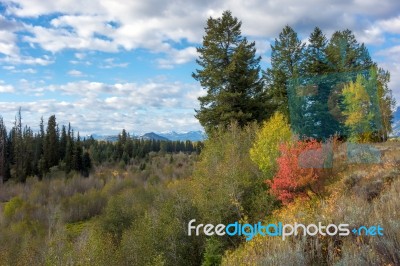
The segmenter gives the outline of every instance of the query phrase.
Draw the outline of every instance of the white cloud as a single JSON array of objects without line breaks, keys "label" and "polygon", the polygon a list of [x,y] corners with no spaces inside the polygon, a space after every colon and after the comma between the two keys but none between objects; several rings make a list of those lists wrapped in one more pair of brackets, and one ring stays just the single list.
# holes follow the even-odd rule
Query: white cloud
[{"label": "white cloud", "polygon": [[[82,51],[94,50],[108,52],[144,48],[156,53],[165,53],[165,57],[157,61],[160,68],[170,68],[177,64],[190,61],[194,55],[193,50],[171,48],[170,41],[178,43],[183,40],[196,44],[201,42],[206,19],[210,16],[219,16],[223,11],[228,9],[243,22],[243,33],[256,39],[262,38],[266,39],[275,37],[286,24],[293,26],[297,31],[306,36],[317,25],[329,34],[334,30],[349,28],[355,31],[359,38],[368,43],[383,43],[383,32],[399,33],[400,29],[400,18],[398,13],[400,1],[383,0],[378,4],[372,0],[337,1],[333,0],[305,0],[300,2],[292,0],[253,0],[244,2],[226,0],[184,1],[180,0],[166,1],[157,0],[120,2],[115,0],[92,1],[83,3],[79,0],[59,0],[56,5],[52,0],[6,0],[6,13],[21,17],[34,17],[56,13],[61,14],[50,21],[50,27],[25,23],[24,28],[32,34],[24,36],[22,40],[54,53],[67,49],[74,49],[78,51],[75,55],[79,60],[83,59]],[[3,44],[5,53],[16,54],[15,37],[12,32]],[[258,43],[257,48],[269,50]]]},{"label": "white cloud", "polygon": [[8,64],[17,65],[21,64],[32,65],[37,65],[46,66],[51,64],[54,63],[54,60],[47,56],[46,55],[42,57],[21,56],[18,55],[16,56],[7,56],[3,58],[0,59],[0,62],[3,62]]},{"label": "white cloud", "polygon": [[379,66],[390,72],[391,79],[389,84],[389,88],[392,90],[393,94],[397,100],[397,104],[399,107],[400,103],[400,45],[396,45],[398,46],[393,46],[383,50],[377,52],[376,54],[384,58],[379,63],[378,61]]},{"label": "white cloud", "polygon": [[397,34],[400,34],[400,15],[396,17],[383,20],[382,20],[377,23],[384,31]]},{"label": "white cloud", "polygon": [[[147,84],[125,83],[108,84],[104,83],[84,81],[72,82],[62,85],[54,85],[30,88],[22,86],[27,92],[40,94],[40,100],[29,102],[0,102],[0,107],[3,116],[11,122],[19,106],[21,106],[25,123],[34,127],[42,116],[47,117],[54,113],[61,124],[70,122],[79,130],[88,133],[104,133],[117,132],[124,128],[132,132],[166,131],[171,130],[185,131],[202,128],[194,117],[194,108],[198,108],[197,97],[204,94],[203,90],[198,85],[175,82],[162,82],[149,80]],[[46,99],[47,92],[56,92],[69,95],[68,100]]]},{"label": "white cloud", "polygon": [[3,66],[3,69],[8,70],[13,73],[17,73],[30,74],[34,74],[38,72],[35,69],[31,68],[22,69],[18,69],[14,66]]},{"label": "white cloud", "polygon": [[6,85],[4,81],[0,80],[0,93],[11,93],[15,91],[14,87],[11,85],[7,84]]},{"label": "white cloud", "polygon": [[130,64],[128,63],[116,63],[115,60],[116,62],[115,58],[108,58],[104,60],[103,64],[100,65],[100,68],[106,69],[117,68],[124,68],[128,66]]},{"label": "white cloud", "polygon": [[83,73],[80,71],[74,69],[69,71],[68,70],[67,74],[73,77],[83,77],[85,76],[84,73]]},{"label": "white cloud", "polygon": [[178,65],[187,63],[188,62],[192,61],[197,57],[198,57],[197,51],[195,47],[187,47],[187,48],[180,50],[175,49],[171,49],[168,53],[167,58],[162,58],[157,60],[157,61],[159,68],[170,69],[174,67],[174,65]]},{"label": "white cloud", "polygon": [[15,68],[15,66],[3,66],[2,68],[6,70],[14,70]]},{"label": "white cloud", "polygon": [[75,55],[74,55],[77,59],[81,60],[85,58],[86,56],[86,54],[84,53],[75,53]]}]

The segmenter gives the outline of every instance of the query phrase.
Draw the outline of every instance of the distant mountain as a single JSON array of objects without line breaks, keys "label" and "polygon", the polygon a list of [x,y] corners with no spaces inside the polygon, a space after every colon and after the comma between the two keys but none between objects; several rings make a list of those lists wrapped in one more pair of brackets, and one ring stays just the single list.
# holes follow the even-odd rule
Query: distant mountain
[{"label": "distant mountain", "polygon": [[118,140],[118,136],[116,135],[101,135],[94,134],[87,136],[89,137],[93,137],[93,139],[103,141],[107,141],[114,142]]},{"label": "distant mountain", "polygon": [[394,111],[393,127],[393,131],[391,135],[395,136],[400,137],[400,108],[399,106],[395,112]]},{"label": "distant mountain", "polygon": [[[200,131],[192,131],[180,133],[173,131],[172,132],[156,133],[152,132],[146,133],[140,136],[132,135],[130,135],[134,138],[142,139],[147,140],[158,140],[169,141],[167,140],[174,141],[184,141],[188,140],[193,141],[203,141],[206,137],[204,132]],[[92,136],[95,140],[115,142],[118,140],[118,135],[103,135],[94,134],[86,136],[88,137]]]},{"label": "distant mountain", "polygon": [[164,133],[157,133],[158,135],[168,139],[172,141],[184,141],[188,140],[193,141],[203,141],[205,138],[205,133],[201,131],[191,131],[182,133],[178,133],[174,131],[170,132]]},{"label": "distant mountain", "polygon": [[139,139],[150,140],[155,140],[166,141],[170,140],[153,132],[149,132],[151,133],[146,133],[138,138],[141,138]]}]

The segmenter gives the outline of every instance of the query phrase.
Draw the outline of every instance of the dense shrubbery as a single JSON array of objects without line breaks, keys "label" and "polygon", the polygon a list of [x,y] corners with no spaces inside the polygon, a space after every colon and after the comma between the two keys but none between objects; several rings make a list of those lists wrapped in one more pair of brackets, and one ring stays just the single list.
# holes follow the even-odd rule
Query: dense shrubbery
[{"label": "dense shrubbery", "polygon": [[278,170],[272,180],[265,181],[271,186],[271,193],[274,195],[285,204],[293,201],[297,197],[301,197],[308,196],[308,194],[318,192],[315,187],[320,187],[320,185],[323,181],[323,174],[326,161],[330,159],[329,153],[334,151],[324,151],[323,144],[315,140],[311,140],[307,141],[299,141],[291,143],[283,144],[280,147],[281,156],[277,158]]}]

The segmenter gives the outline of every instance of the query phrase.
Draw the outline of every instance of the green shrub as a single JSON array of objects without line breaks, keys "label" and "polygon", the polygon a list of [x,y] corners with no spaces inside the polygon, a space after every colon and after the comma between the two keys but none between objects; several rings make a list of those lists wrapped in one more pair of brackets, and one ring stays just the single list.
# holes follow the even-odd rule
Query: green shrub
[{"label": "green shrub", "polygon": [[69,198],[65,199],[62,204],[63,220],[68,223],[76,222],[89,219],[101,213],[107,202],[107,200],[103,194],[99,191],[93,189],[84,194],[78,193]]}]

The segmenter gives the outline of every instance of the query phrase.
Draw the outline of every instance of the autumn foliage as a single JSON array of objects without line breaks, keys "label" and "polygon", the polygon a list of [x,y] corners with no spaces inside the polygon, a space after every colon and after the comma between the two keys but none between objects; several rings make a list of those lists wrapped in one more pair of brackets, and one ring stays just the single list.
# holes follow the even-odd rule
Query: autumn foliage
[{"label": "autumn foliage", "polygon": [[329,147],[315,140],[310,140],[306,141],[298,141],[294,143],[285,143],[280,145],[281,156],[277,160],[278,166],[278,170],[272,180],[266,180],[266,183],[270,185],[270,190],[272,194],[282,201],[283,204],[287,204],[293,201],[295,197],[306,197],[309,193],[314,191],[320,180],[324,165],[329,155]]}]

